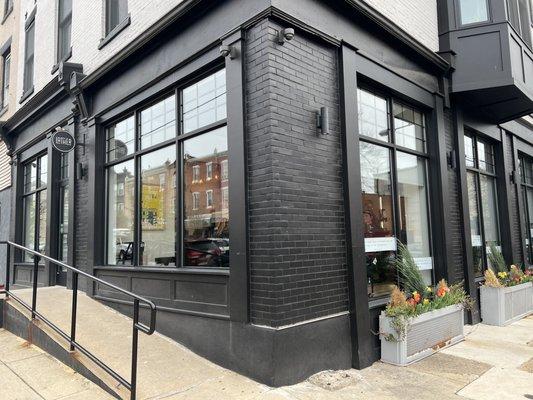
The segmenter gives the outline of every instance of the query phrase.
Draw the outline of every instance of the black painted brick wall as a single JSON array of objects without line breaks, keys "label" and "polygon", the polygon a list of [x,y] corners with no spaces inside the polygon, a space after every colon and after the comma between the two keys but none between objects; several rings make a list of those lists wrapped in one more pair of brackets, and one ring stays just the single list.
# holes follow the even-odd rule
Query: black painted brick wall
[{"label": "black painted brick wall", "polygon": [[[513,184],[506,189],[510,191],[510,198],[511,202],[510,207],[510,216],[511,236],[513,260],[514,263],[521,264],[522,256],[522,249],[520,228],[518,204],[518,195],[516,186]],[[505,166],[506,171],[509,175],[514,169],[514,159],[511,135],[505,133],[507,136],[507,145],[505,149],[507,163]]]},{"label": "black painted brick wall", "polygon": [[[90,204],[94,204],[93,200],[88,198],[88,185],[87,178],[75,180],[75,229],[74,233],[75,253],[75,267],[83,270],[88,271],[87,259],[88,255],[88,242],[89,208]],[[83,134],[87,135],[88,131],[87,127],[77,121],[76,130],[76,139],[78,143],[83,143],[84,139]],[[82,146],[77,146],[75,150],[76,152],[76,161],[82,163],[85,167],[87,164],[87,154],[84,155],[84,150]],[[80,280],[80,286],[86,286],[85,280]]]},{"label": "black painted brick wall", "polygon": [[[342,161],[339,116],[339,98],[337,56],[336,50],[319,44],[301,35],[281,46],[274,41],[278,26],[273,21],[263,20],[247,32],[245,59],[247,124],[250,255],[249,261],[251,294],[249,299],[252,323],[279,326],[345,311],[348,306],[344,209],[342,182]],[[322,105],[330,107],[331,135],[319,136],[316,126],[315,115]]]},{"label": "black painted brick wall", "polygon": [[[459,178],[456,170],[448,168],[449,202],[450,200],[450,215],[446,222],[449,226],[452,234],[452,260],[454,273],[452,278],[454,282],[460,282],[465,279],[464,262],[464,241],[462,225],[462,221],[461,198],[459,190]],[[446,137],[446,148],[448,153],[454,149],[457,143],[455,143],[453,114],[450,109],[445,109],[444,114],[444,118]]]}]

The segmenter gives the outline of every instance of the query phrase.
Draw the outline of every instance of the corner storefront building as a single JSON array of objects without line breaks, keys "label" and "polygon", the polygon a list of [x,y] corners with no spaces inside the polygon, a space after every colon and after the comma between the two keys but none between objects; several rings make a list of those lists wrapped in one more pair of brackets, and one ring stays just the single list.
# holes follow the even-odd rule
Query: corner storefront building
[{"label": "corner storefront building", "polygon": [[[454,0],[439,1],[440,53],[433,52],[361,1],[186,0],[97,70],[85,75],[81,64],[61,62],[58,76],[17,111],[3,126],[3,137],[10,149],[13,177],[11,239],[155,301],[159,308],[157,330],[213,361],[271,385],[291,384],[322,369],[363,368],[379,358],[377,318],[397,277],[390,265],[398,238],[408,246],[428,283],[439,281],[462,282],[475,300],[487,261],[487,247],[498,245],[509,263],[533,264],[533,122],[520,118],[533,112],[533,55],[530,36],[500,0],[483,1],[491,12],[471,13]],[[81,281],[79,286],[91,296],[127,314],[131,307],[118,293]],[[32,261],[14,253],[10,267],[13,287],[30,287]],[[70,276],[60,269],[43,263],[39,276],[41,285],[69,285]],[[60,154],[49,140],[56,130],[68,131],[76,140],[75,150]],[[468,322],[479,323],[479,309],[469,313]]]}]

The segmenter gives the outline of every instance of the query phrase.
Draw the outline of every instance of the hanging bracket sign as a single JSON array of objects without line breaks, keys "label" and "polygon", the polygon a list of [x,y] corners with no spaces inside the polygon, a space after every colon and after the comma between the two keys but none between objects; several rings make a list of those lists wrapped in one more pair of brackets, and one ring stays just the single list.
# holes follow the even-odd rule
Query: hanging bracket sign
[{"label": "hanging bracket sign", "polygon": [[75,148],[76,144],[75,139],[71,133],[65,130],[58,130],[52,134],[51,141],[52,139],[52,146],[58,151],[63,153],[67,153],[71,151]]}]

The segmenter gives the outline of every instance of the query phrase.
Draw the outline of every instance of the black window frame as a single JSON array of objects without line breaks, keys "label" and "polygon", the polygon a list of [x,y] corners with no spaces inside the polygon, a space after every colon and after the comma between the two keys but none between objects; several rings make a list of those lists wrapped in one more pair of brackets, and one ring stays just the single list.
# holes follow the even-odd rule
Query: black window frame
[{"label": "black window frame", "polygon": [[11,13],[13,10],[14,5],[14,1],[12,0],[4,0],[3,15],[2,23],[4,22]]},{"label": "black window frame", "polygon": [[532,33],[533,15],[532,5],[530,0],[506,0],[505,2],[508,19],[509,24],[523,41],[530,49],[533,49]]},{"label": "black window frame", "polygon": [[98,48],[99,50],[106,46],[110,42],[131,23],[131,18],[128,5],[126,0],[127,11],[126,9],[126,15],[120,20],[112,27],[110,26],[109,9],[110,0],[104,0],[104,37],[100,41]]},{"label": "black window frame", "polygon": [[[36,7],[33,11],[29,16],[25,24],[25,43],[24,41],[25,48],[24,55],[23,88],[23,93],[19,103],[21,103],[28,98],[31,93],[33,93],[34,88],[35,54],[35,21]],[[33,47],[31,55],[28,54],[28,41],[31,33],[32,39]],[[28,67],[30,58],[31,60],[31,70],[30,72]]]},{"label": "black window frame", "polygon": [[[22,190],[19,198],[22,205],[22,240],[25,246],[26,244],[26,221],[26,199],[35,195],[35,212],[33,224],[34,226],[34,250],[39,251],[40,240],[39,236],[40,230],[40,216],[39,212],[43,193],[48,194],[48,181],[50,173],[49,161],[47,158],[47,181],[43,183],[40,180],[42,164],[41,160],[48,157],[48,152],[42,152],[28,160],[24,161],[21,167],[22,175]],[[36,163],[36,183],[34,189],[27,190],[26,185],[26,167],[32,163]],[[31,259],[34,257],[26,253],[20,253],[20,263],[30,263],[26,258]],[[47,224],[49,217],[49,213],[47,208]],[[47,237],[46,242],[50,239]]]},{"label": "black window frame", "polygon": [[[498,241],[500,248],[502,245],[502,232],[501,223],[502,217],[499,202],[501,196],[497,170],[497,161],[496,157],[497,145],[492,141],[481,136],[475,132],[469,129],[465,129],[464,137],[469,137],[472,141],[474,166],[469,166],[466,162],[466,174],[474,174],[475,179],[478,209],[479,221],[479,228],[481,237],[482,259],[483,269],[479,275],[476,275],[475,266],[474,267],[474,279],[477,281],[483,280],[484,271],[488,268],[488,258],[484,218],[485,218],[481,191],[481,176],[485,176],[494,179],[494,187],[496,196],[495,203],[495,209],[497,221],[495,222],[498,232]],[[479,167],[479,150],[478,143],[491,146],[493,159],[493,173]],[[466,233],[471,236],[471,231]]]},{"label": "black window frame", "polygon": [[519,177],[520,197],[522,195],[525,221],[524,220],[525,227],[524,238],[529,241],[529,246],[525,245],[524,250],[525,248],[524,260],[527,265],[533,265],[533,235],[531,235],[531,227],[533,223],[533,214],[529,214],[530,206],[527,194],[529,190],[533,191],[533,176],[531,182],[526,181],[525,167],[526,163],[530,165],[533,171],[533,157],[523,154],[519,154]]},{"label": "black window frame", "polygon": [[[387,91],[376,87],[362,79],[358,84],[356,91],[361,89],[385,99],[387,102],[387,112],[389,141],[384,141],[361,134],[361,128],[358,122],[359,130],[357,137],[359,144],[362,142],[386,148],[389,152],[389,163],[391,171],[390,181],[391,185],[392,208],[393,212],[393,237],[405,244],[400,237],[401,218],[400,205],[398,199],[398,186],[397,153],[401,152],[409,155],[423,158],[426,162],[425,174],[426,184],[426,199],[428,207],[427,212],[430,257],[432,258],[433,264],[431,272],[432,283],[436,282],[436,265],[434,257],[437,253],[434,247],[433,216],[431,197],[431,189],[432,185],[430,177],[431,159],[428,140],[429,118],[427,110],[402,99],[392,94]],[[424,145],[425,151],[423,152],[396,144],[396,136],[394,118],[394,104],[399,104],[416,110],[422,114],[425,131]],[[386,295],[373,297],[368,292],[368,301],[372,304],[378,304],[390,296]],[[397,274],[397,284],[399,285],[399,278]],[[363,254],[367,254],[363,248]],[[361,190],[361,197],[363,193]]]},{"label": "black window frame", "polygon": [[[2,74],[2,83],[0,95],[0,110],[2,111],[7,109],[9,105],[9,93],[11,74],[11,48],[10,46],[1,54]],[[6,60],[9,59],[9,69],[6,68]]]},{"label": "black window frame", "polygon": [[[72,15],[74,3],[74,0],[67,0],[71,2],[70,7],[70,12],[67,14],[62,16],[62,6],[66,0],[57,0],[57,40],[56,44],[57,48],[56,55],[56,60],[57,64],[65,61],[71,57],[71,44],[72,36],[71,38],[72,26]],[[68,38],[68,45],[64,46],[63,47],[62,40],[65,36],[65,29],[67,25],[70,32]],[[67,48],[69,49],[63,53],[63,49]]]},{"label": "black window frame", "polygon": [[[183,171],[183,147],[186,140],[208,133],[228,125],[228,117],[186,133],[184,133],[182,108],[183,104],[182,91],[188,87],[200,81],[225,69],[225,65],[217,64],[176,85],[173,89],[167,90],[153,98],[140,104],[105,123],[102,130],[107,138],[107,130],[112,126],[133,116],[135,129],[134,136],[134,152],[107,162],[107,140],[104,145],[105,161],[103,165],[105,186],[104,202],[105,206],[104,219],[104,226],[108,225],[109,211],[109,198],[108,169],[116,165],[133,160],[135,177],[135,201],[134,210],[133,257],[131,265],[108,264],[108,229],[104,231],[103,259],[101,265],[113,268],[134,267],[144,271],[157,270],[164,268],[170,271],[180,269],[194,270],[200,267],[185,265],[184,260],[184,247],[183,243],[184,231],[184,179],[182,179]],[[139,197],[141,178],[141,157],[172,145],[176,148],[176,177],[174,190],[175,198],[175,233],[176,237],[175,244],[175,267],[164,267],[157,265],[143,265],[139,264],[140,258],[141,240],[140,201]],[[142,111],[171,96],[174,96],[176,103],[176,113],[175,117],[176,129],[175,137],[145,148],[141,148],[140,121],[140,115]],[[225,267],[216,267],[217,271],[230,270]]]}]

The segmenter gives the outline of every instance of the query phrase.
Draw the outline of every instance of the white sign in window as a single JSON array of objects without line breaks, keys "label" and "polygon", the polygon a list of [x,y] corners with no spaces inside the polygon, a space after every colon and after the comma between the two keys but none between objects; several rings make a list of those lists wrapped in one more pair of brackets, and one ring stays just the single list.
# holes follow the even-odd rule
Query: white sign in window
[{"label": "white sign in window", "polygon": [[396,251],[397,247],[396,238],[394,237],[374,237],[370,238],[365,238],[365,252],[370,253],[374,252],[389,251]]},{"label": "white sign in window", "polygon": [[418,266],[419,270],[432,270],[433,268],[433,258],[431,257],[416,257],[418,258],[414,258],[415,264]]},{"label": "white sign in window", "polygon": [[472,235],[471,238],[473,247],[477,247],[482,246],[482,240],[480,235]]}]

